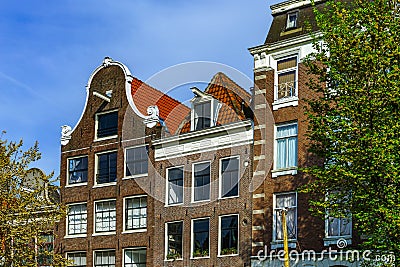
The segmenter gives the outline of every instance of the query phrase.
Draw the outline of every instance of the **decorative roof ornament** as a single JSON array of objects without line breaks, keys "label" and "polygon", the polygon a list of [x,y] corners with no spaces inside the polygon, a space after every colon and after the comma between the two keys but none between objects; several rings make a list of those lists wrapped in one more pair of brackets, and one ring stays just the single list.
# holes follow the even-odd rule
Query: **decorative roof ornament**
[{"label": "decorative roof ornament", "polygon": [[149,128],[152,128],[160,121],[159,116],[159,110],[157,106],[155,105],[153,106],[149,106],[147,109],[147,113],[148,115],[144,120],[145,125]]},{"label": "decorative roof ornament", "polygon": [[111,64],[112,61],[113,63],[113,59],[109,57],[105,57],[102,64],[105,68],[109,67]]},{"label": "decorative roof ornament", "polygon": [[61,145],[66,145],[68,144],[70,139],[71,139],[72,129],[70,126],[66,125],[62,126],[61,127]]}]

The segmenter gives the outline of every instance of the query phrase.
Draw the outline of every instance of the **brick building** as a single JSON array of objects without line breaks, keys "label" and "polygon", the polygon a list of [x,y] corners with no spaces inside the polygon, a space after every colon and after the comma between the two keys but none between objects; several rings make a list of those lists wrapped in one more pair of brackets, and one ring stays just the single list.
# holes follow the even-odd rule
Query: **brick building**
[{"label": "brick building", "polygon": [[[318,164],[317,160],[308,154],[306,135],[307,128],[306,117],[304,113],[306,104],[305,99],[313,97],[313,92],[309,90],[306,84],[309,79],[305,66],[302,62],[313,50],[310,32],[318,32],[312,7],[309,0],[290,0],[271,6],[273,21],[266,38],[264,44],[248,49],[254,58],[254,78],[255,88],[253,93],[254,113],[255,118],[254,129],[254,180],[258,181],[253,194],[253,230],[252,235],[253,257],[262,251],[283,250],[283,239],[281,211],[287,209],[287,221],[289,244],[289,248],[300,253],[305,250],[314,250],[319,258],[322,250],[333,249],[338,249],[337,240],[352,245],[352,221],[344,218],[327,218],[325,221],[312,215],[309,211],[308,196],[297,191],[310,180],[297,169],[303,167]],[[350,262],[329,260],[325,257],[323,261],[318,262],[302,261],[309,266],[331,266],[340,265],[349,266]],[[268,257],[265,261],[261,262],[254,257],[253,266],[274,266],[280,262],[274,257]],[[322,10],[325,2],[316,0],[316,8]]]}]

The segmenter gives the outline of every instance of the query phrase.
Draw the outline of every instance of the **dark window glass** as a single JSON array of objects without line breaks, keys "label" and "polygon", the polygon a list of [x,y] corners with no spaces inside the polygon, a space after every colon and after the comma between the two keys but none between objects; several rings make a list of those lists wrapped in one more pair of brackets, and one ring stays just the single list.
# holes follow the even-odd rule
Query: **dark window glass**
[{"label": "dark window glass", "polygon": [[211,125],[211,103],[210,101],[194,105],[195,118],[194,122],[195,126],[195,130],[199,130],[210,127]]},{"label": "dark window glass", "polygon": [[238,196],[239,182],[239,159],[237,158],[228,158],[230,159],[226,159],[222,160],[222,167],[221,165],[222,173],[222,189],[221,187],[222,192],[221,193],[222,197],[229,197]]},{"label": "dark window glass", "polygon": [[147,149],[146,145],[141,147],[131,148],[126,150],[126,176],[138,175],[139,174],[144,174],[148,172],[148,156]]},{"label": "dark window glass", "polygon": [[68,172],[69,176],[68,180],[68,184],[72,184],[79,183],[87,182],[88,168],[88,158],[89,157],[86,156],[82,157],[70,159],[69,160],[69,167]]},{"label": "dark window glass", "polygon": [[115,267],[115,251],[113,250],[109,251],[95,251],[94,266],[97,267]]},{"label": "dark window glass", "polygon": [[52,253],[54,248],[54,243],[53,245],[54,240],[54,236],[52,234],[48,234],[46,235],[42,235],[39,240],[38,249],[38,266],[51,266],[53,261]]},{"label": "dark window glass", "polygon": [[210,197],[210,163],[200,163],[202,164],[198,164],[194,165],[194,201],[208,200]]},{"label": "dark window glass", "polygon": [[297,25],[298,13],[296,12],[292,13],[289,13],[287,16],[287,24],[286,28],[288,29],[292,29],[297,27]]},{"label": "dark window glass", "polygon": [[117,177],[117,152],[113,152],[109,153],[106,153],[98,155],[98,163],[97,182],[98,184],[105,183],[115,182]]},{"label": "dark window glass", "polygon": [[238,252],[238,217],[237,215],[233,215],[231,216],[227,216],[221,217],[221,250],[220,254],[222,255],[233,254],[237,254]]},{"label": "dark window glass", "polygon": [[180,168],[174,168],[168,169],[168,204],[175,204],[182,203],[183,201],[183,168],[179,167]]},{"label": "dark window glass", "polygon": [[208,218],[206,219],[194,220],[193,223],[193,257],[204,257],[209,256],[209,220]]},{"label": "dark window glass", "polygon": [[167,234],[168,242],[167,259],[173,259],[182,258],[182,247],[183,245],[182,240],[183,226],[183,222],[176,222],[174,223],[168,223],[167,226]]},{"label": "dark window glass", "polygon": [[118,112],[111,112],[109,113],[101,114],[97,115],[97,138],[107,137],[110,136],[117,135],[118,133]]},{"label": "dark window glass", "polygon": [[125,230],[129,230],[140,229],[146,228],[147,218],[147,197],[135,197],[137,198],[132,198],[126,199],[125,208]]},{"label": "dark window glass", "polygon": [[125,249],[124,256],[124,267],[146,267],[146,249]]}]

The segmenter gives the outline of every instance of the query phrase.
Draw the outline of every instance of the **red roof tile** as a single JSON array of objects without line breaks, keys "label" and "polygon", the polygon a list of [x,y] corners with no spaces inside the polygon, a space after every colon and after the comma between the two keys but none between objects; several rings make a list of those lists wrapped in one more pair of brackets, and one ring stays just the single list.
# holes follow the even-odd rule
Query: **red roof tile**
[{"label": "red roof tile", "polygon": [[186,115],[190,110],[188,107],[178,101],[158,90],[148,85],[142,81],[136,78],[135,77],[132,81],[131,87],[132,97],[135,104],[138,109],[143,115],[147,115],[147,107],[154,105],[158,106],[160,118],[164,120],[167,126],[170,133],[174,134],[178,128],[179,125]]}]

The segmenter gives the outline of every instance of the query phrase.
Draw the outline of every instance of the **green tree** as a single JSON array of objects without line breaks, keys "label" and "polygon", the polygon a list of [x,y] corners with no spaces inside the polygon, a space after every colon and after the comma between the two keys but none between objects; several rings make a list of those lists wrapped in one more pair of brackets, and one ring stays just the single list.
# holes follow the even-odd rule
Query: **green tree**
[{"label": "green tree", "polygon": [[317,51],[306,62],[310,75],[309,87],[315,91],[316,98],[307,100],[309,104],[307,111],[309,126],[310,152],[323,160],[320,165],[307,168],[303,170],[315,178],[304,190],[312,195],[311,210],[325,217],[326,212],[337,217],[352,216],[353,228],[361,237],[365,248],[381,251],[393,251],[398,259],[400,255],[400,97],[400,22],[397,1],[378,0],[333,1],[326,2],[326,7],[322,12],[315,11],[320,33],[316,34],[314,45]]},{"label": "green tree", "polygon": [[54,186],[49,186],[50,179],[52,175],[47,176],[40,172],[35,173],[35,175],[29,175],[29,167],[32,162],[40,159],[40,155],[37,143],[26,151],[22,150],[23,141],[17,142],[9,142],[6,140],[2,140],[0,135],[0,251],[0,266],[37,266],[41,264],[57,266],[66,266],[65,261],[61,255],[56,254],[51,244],[53,231],[56,223],[65,216],[65,208],[60,205],[58,201],[50,196],[57,188]]}]

